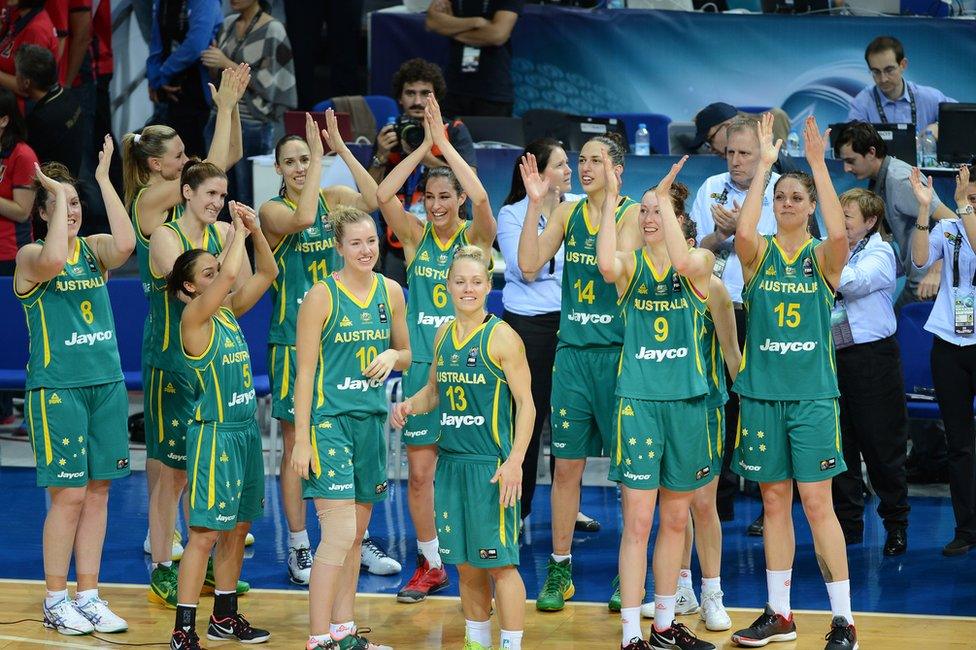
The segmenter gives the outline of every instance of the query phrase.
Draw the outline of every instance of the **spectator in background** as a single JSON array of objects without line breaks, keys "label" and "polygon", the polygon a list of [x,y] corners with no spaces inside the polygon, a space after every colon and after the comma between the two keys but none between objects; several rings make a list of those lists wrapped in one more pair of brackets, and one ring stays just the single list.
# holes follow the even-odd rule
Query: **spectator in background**
[{"label": "spectator in background", "polygon": [[[697,192],[689,216],[696,225],[700,246],[714,252],[716,258],[713,273],[725,283],[733,302],[738,339],[740,348],[745,344],[746,318],[742,302],[743,280],[742,267],[734,248],[734,236],[742,204],[759,165],[759,143],[757,122],[754,118],[733,117],[726,128],[727,141],[725,145],[728,172],[709,177]],[[731,392],[726,407],[726,434],[722,472],[717,499],[720,519],[731,520],[733,516],[733,501],[739,479],[730,473],[729,465],[734,447],[739,408],[738,396]],[[773,187],[780,174],[773,172],[764,194],[758,228],[760,235],[776,233],[776,220],[773,211]],[[750,528],[750,532],[761,534],[762,516]]]},{"label": "spectator in background", "polygon": [[[728,139],[727,128],[736,118],[752,119],[758,122],[759,116],[748,114],[727,103],[719,102],[710,104],[697,113],[694,120],[696,128],[695,138],[687,145],[690,151],[697,152],[703,145],[707,144],[709,152],[725,158]],[[775,108],[770,111],[774,116],[774,137],[785,142],[790,131],[790,117],[781,109]],[[780,174],[799,170],[783,147],[779,153],[773,171]]]},{"label": "spectator in background", "polygon": [[189,157],[203,158],[206,154],[204,129],[210,114],[211,101],[207,86],[209,76],[200,59],[201,53],[209,47],[222,21],[220,0],[153,0],[153,25],[147,69],[150,97],[155,104],[155,113],[151,122],[171,126],[180,135]]},{"label": "spectator in background", "polygon": [[44,7],[49,16],[54,27],[58,45],[56,56],[57,60],[61,62],[64,56],[66,40],[68,36],[69,28],[68,8],[69,0],[45,0]]},{"label": "spectator in background", "polygon": [[[35,196],[32,184],[34,176],[34,165],[38,160],[32,149],[25,142],[26,130],[15,93],[0,87],[0,276],[10,276],[14,274],[16,254],[19,248],[33,241],[30,218]],[[14,420],[12,400],[12,393],[0,391],[0,425],[12,424]]]},{"label": "spectator in background", "polygon": [[879,498],[878,512],[888,533],[883,552],[887,556],[902,555],[906,549],[909,510],[906,466],[908,437],[906,404],[899,346],[895,338],[896,320],[892,305],[896,282],[897,263],[893,249],[880,235],[879,229],[885,215],[884,204],[879,195],[857,187],[838,197],[844,211],[851,256],[841,275],[832,316],[832,337],[836,351],[841,435],[846,471],[833,478],[833,502],[847,545],[863,541],[864,488],[860,461],[863,455],[872,488]]},{"label": "spectator in background", "polygon": [[26,116],[27,139],[41,163],[58,162],[64,165],[72,177],[76,177],[81,164],[82,148],[78,146],[86,132],[82,130],[81,115],[82,111],[75,97],[64,89],[58,82],[57,65],[51,52],[37,45],[23,45],[15,56],[19,91],[33,104]]},{"label": "spectator in background", "polygon": [[[432,96],[439,101],[445,97],[446,84],[439,66],[420,58],[405,61],[394,75],[392,82],[393,97],[397,99],[402,112],[396,123],[383,126],[377,135],[369,168],[370,175],[380,183],[394,167],[414,149],[408,142],[421,143],[424,135],[423,120],[428,99]],[[436,145],[431,148],[400,190],[398,197],[406,210],[422,221],[427,220],[424,205],[424,188],[420,183],[427,169],[448,166]],[[407,285],[403,248],[393,231],[382,222],[385,232],[382,248],[383,271],[386,276],[396,280],[402,285]],[[466,126],[459,120],[455,119],[445,125],[449,141],[468,165],[476,170],[476,156],[473,142]]]},{"label": "spectator in background", "polygon": [[865,59],[875,83],[865,88],[855,96],[851,103],[848,120],[875,123],[913,123],[919,133],[931,126],[937,127],[940,102],[956,102],[935,88],[916,84],[903,78],[908,63],[902,43],[892,36],[879,36],[870,42],[865,51]]},{"label": "spectator in background", "polygon": [[[932,300],[938,292],[941,262],[937,262],[925,273],[911,265],[911,238],[918,211],[918,201],[909,182],[912,167],[906,163],[888,155],[886,145],[872,125],[865,122],[851,122],[841,128],[835,140],[834,149],[836,158],[843,160],[845,172],[852,174],[859,180],[869,180],[869,189],[881,197],[885,206],[885,222],[899,248],[902,268],[907,278],[904,290],[896,302],[896,309],[915,300]],[[936,220],[953,217],[952,211],[943,205],[936,194],[929,206],[929,216]]]},{"label": "spectator in background", "polygon": [[[101,144],[104,133],[112,135],[115,150],[120,150],[114,137],[111,118],[112,114],[110,87],[114,69],[114,60],[112,44],[112,13],[110,0],[94,0],[96,5],[93,13],[92,34],[92,65],[96,85],[95,98],[94,127],[92,131],[92,139],[96,148]],[[122,187],[121,156],[113,156],[110,167],[110,176],[115,187]]]},{"label": "spectator in background", "polygon": [[[222,70],[235,67],[238,63],[245,62],[251,66],[251,81],[239,104],[244,160],[228,172],[228,194],[246,205],[254,205],[251,162],[246,158],[269,153],[273,147],[276,125],[282,121],[285,110],[297,106],[297,96],[291,47],[284,26],[271,16],[266,0],[230,0],[231,12],[225,19],[214,43],[202,53],[202,61],[210,70],[215,81]],[[208,146],[212,142],[217,112],[213,111],[206,128]]]},{"label": "spectator in background", "polygon": [[467,115],[511,116],[514,103],[514,89],[510,72],[512,53],[510,37],[525,0],[433,0],[426,14],[426,29],[450,38],[450,56],[446,74],[450,90],[445,100],[444,114],[451,117]]},{"label": "spectator in background", "polygon": [[59,46],[54,26],[44,8],[45,0],[8,0],[3,23],[0,27],[0,86],[12,92],[19,92],[15,72],[14,54],[25,44],[35,44],[48,49],[55,58],[58,56]]}]

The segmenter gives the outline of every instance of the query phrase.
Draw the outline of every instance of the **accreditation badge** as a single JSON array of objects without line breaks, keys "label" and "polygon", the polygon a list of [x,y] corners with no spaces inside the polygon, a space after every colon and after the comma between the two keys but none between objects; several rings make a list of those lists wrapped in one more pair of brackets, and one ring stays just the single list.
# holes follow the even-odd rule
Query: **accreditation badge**
[{"label": "accreditation badge", "polygon": [[854,341],[851,327],[845,304],[842,300],[838,300],[834,308],[831,313],[831,335],[835,349],[838,350],[854,345]]},{"label": "accreditation badge", "polygon": [[461,64],[461,73],[474,73],[478,71],[480,63],[480,59],[481,49],[477,47],[465,46],[462,51]]},{"label": "accreditation badge", "polygon": [[731,248],[724,248],[721,250],[716,252],[713,269],[713,275],[720,279],[722,278],[728,262],[728,259],[731,254]]},{"label": "accreditation badge", "polygon": [[953,310],[954,316],[954,333],[961,335],[974,334],[974,293],[972,287],[968,291],[963,292],[958,289],[954,290]]}]

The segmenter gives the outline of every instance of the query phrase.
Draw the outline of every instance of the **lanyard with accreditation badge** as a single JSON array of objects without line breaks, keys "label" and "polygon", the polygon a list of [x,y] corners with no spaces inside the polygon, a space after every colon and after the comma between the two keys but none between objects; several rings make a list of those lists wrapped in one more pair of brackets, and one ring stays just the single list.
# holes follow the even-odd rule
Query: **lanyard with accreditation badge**
[{"label": "lanyard with accreditation badge", "polygon": [[[911,123],[917,126],[917,111],[915,97],[907,81],[905,83],[910,105],[911,117]],[[888,123],[888,119],[883,107],[877,86],[874,87],[873,95],[881,123]]]},{"label": "lanyard with accreditation badge", "polygon": [[[835,306],[831,313],[831,333],[835,349],[838,350],[849,347],[855,344],[847,310],[843,295],[837,291]],[[851,254],[848,264],[852,266],[857,255],[864,250],[868,242],[868,238],[864,238],[857,246]]]},{"label": "lanyard with accreditation badge", "polygon": [[969,288],[961,292],[959,286],[960,281],[959,262],[959,256],[963,241],[963,236],[957,221],[955,225],[957,235],[953,236],[947,233],[946,236],[953,244],[952,272],[954,332],[960,335],[974,334],[974,285],[976,285],[976,270],[974,270],[973,279]]}]

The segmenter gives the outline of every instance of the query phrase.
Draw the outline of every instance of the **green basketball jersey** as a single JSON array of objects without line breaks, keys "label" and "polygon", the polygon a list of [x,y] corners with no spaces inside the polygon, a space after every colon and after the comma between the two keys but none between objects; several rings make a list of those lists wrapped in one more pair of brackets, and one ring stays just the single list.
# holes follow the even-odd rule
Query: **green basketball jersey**
[{"label": "green basketball jersey", "polygon": [[[195,420],[199,422],[245,422],[254,420],[256,409],[256,396],[248,347],[240,327],[232,311],[223,306],[211,319],[212,329],[211,340],[205,352],[197,357],[188,354],[181,349],[182,355],[193,374],[196,393],[196,404],[193,411]],[[182,349],[179,339],[175,345]]]},{"label": "green basketball jersey", "polygon": [[705,308],[704,298],[697,293],[689,281],[669,267],[658,275],[645,249],[634,251],[635,272],[620,302],[624,328],[624,336],[615,395],[622,397],[647,400],[672,400],[693,398],[707,393],[700,343],[701,318]]},{"label": "green basketball jersey", "polygon": [[[167,291],[167,277],[157,275],[147,263],[150,290],[149,297],[150,308],[144,331],[142,351],[144,363],[151,367],[163,370],[182,371],[187,366],[179,346],[179,323],[184,306],[183,302],[170,296]],[[207,225],[200,242],[190,242],[177,221],[164,223],[160,228],[168,228],[177,234],[181,247],[181,253],[196,248],[204,249],[216,256],[222,251],[222,239],[215,224]]]},{"label": "green basketball jersey", "polygon": [[489,355],[489,343],[493,333],[502,321],[493,315],[489,315],[483,324],[474,330],[461,342],[457,337],[457,323],[451,323],[436,347],[436,372],[439,393],[440,427],[439,449],[449,453],[495,456],[505,459],[511,452],[513,440],[513,423],[511,393],[503,371]]},{"label": "green basketball jersey", "polygon": [[[278,243],[273,252],[279,268],[279,274],[272,286],[273,309],[269,333],[269,343],[294,345],[298,310],[305,294],[314,283],[324,279],[342,267],[343,260],[336,250],[332,225],[328,218],[329,209],[324,197],[324,193],[320,192],[315,222],[305,230],[287,235]],[[270,200],[287,205],[293,212],[298,206],[286,197],[276,197]]]},{"label": "green basketball jersey", "polygon": [[711,409],[722,407],[728,400],[728,396],[725,373],[723,365],[724,361],[721,345],[716,334],[714,321],[711,313],[707,308],[701,318],[701,352],[705,367],[705,377],[708,388],[706,399],[706,408]]},{"label": "green basketball jersey", "polygon": [[[564,237],[565,258],[562,277],[562,307],[558,335],[560,343],[581,347],[599,347],[620,346],[623,340],[623,325],[619,316],[618,299],[614,285],[606,283],[599,271],[597,263],[596,243],[600,223],[591,221],[587,207],[587,199],[578,201],[567,221]],[[615,220],[618,224],[625,211],[636,202],[623,196],[615,214]]]},{"label": "green basketball jersey", "polygon": [[437,329],[444,323],[454,319],[454,311],[446,288],[447,274],[456,249],[469,244],[467,233],[470,222],[463,221],[451,238],[442,243],[434,232],[431,223],[425,223],[422,237],[413,260],[407,269],[408,294],[407,301],[407,324],[413,361],[430,363],[433,359],[433,345]]},{"label": "green basketball jersey", "polygon": [[767,248],[755,274],[743,291],[743,303],[748,312],[748,323],[741,367],[732,389],[743,396],[767,400],[798,400],[831,398],[839,396],[830,326],[830,317],[834,301],[834,292],[824,276],[816,259],[815,250],[818,240],[812,239],[802,246],[793,259],[788,259],[773,236],[766,235]]},{"label": "green basketball jersey", "polygon": [[[140,196],[147,188],[142,188],[137,194],[129,209],[130,214],[136,238],[136,254],[140,278],[144,294],[148,299],[152,289],[153,276],[150,270],[149,253],[150,239],[143,235],[140,227],[137,207]],[[182,215],[184,207],[181,203],[169,209],[165,224],[174,221]]]},{"label": "green basketball jersey", "polygon": [[366,300],[361,302],[339,281],[335,274],[328,276],[323,282],[331,294],[332,310],[322,332],[313,406],[313,422],[324,416],[382,414],[388,412],[384,382],[366,378],[363,373],[377,355],[390,348],[392,311],[384,277],[374,273],[372,286]]},{"label": "green basketball jersey", "polygon": [[61,272],[55,278],[37,285],[26,294],[17,294],[24,308],[29,332],[29,353],[26,388],[63,388],[99,385],[123,379],[115,333],[114,320],[103,271],[94,253],[84,238],[76,237],[74,249]]}]

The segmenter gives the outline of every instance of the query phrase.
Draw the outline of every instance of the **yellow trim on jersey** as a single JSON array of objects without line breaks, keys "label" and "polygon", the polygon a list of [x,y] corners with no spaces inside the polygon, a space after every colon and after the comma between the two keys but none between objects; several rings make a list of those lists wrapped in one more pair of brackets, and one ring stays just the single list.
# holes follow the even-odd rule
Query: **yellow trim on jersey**
[{"label": "yellow trim on jersey", "polygon": [[[284,354],[281,384],[280,399],[285,399],[288,394],[288,380],[290,368],[290,355],[286,349]],[[277,346],[273,350],[273,357],[274,355],[274,351]]]},{"label": "yellow trim on jersey", "polygon": [[191,508],[195,507],[195,500],[197,489],[198,469],[202,445],[202,441],[204,424],[201,422],[198,436],[197,447],[194,461],[193,474],[193,478],[190,495],[190,502]]},{"label": "yellow trim on jersey", "polygon": [[280,294],[278,298],[280,305],[278,320],[279,324],[283,323],[286,316],[287,306],[287,285],[286,281],[287,277],[286,272],[287,271],[286,267],[287,265],[283,257],[279,263],[281,268],[280,277],[282,278],[280,287],[275,287]]},{"label": "yellow trim on jersey", "polygon": [[[481,345],[483,358],[487,359],[486,367],[497,379],[507,384],[507,378],[499,362],[491,356],[491,346],[492,338],[500,324],[496,324],[488,334],[487,341],[482,338]],[[493,320],[492,318],[489,323]]]},{"label": "yellow trim on jersey", "polygon": [[501,449],[500,435],[498,430],[499,406],[502,381],[496,379],[496,383],[493,400],[492,413],[492,437],[499,449]]},{"label": "yellow trim on jersey", "polygon": [[[506,535],[506,530],[505,513],[506,507],[500,504],[499,509],[499,540],[502,547],[507,546]],[[496,465],[496,469],[501,466],[501,461],[499,460]],[[498,487],[499,493],[501,490],[501,483],[499,480]]]},{"label": "yellow trim on jersey", "polygon": [[333,277],[336,287],[356,305],[362,309],[368,308],[371,304],[378,285],[378,274],[373,273],[372,282],[366,298],[361,302],[337,277]]},{"label": "yellow trim on jersey", "polygon": [[180,327],[180,340],[181,350],[187,359],[196,360],[201,360],[207,356],[212,349],[215,339],[216,327],[212,320],[217,316],[215,315],[208,322],[211,328],[210,338],[207,346],[203,352],[198,356],[192,355],[187,352],[182,339],[182,330]]},{"label": "yellow trim on jersey", "polygon": [[50,343],[46,323],[46,318],[44,310],[43,302],[39,300],[37,304],[39,310],[42,332],[44,368],[48,367],[51,361]]},{"label": "yellow trim on jersey", "polygon": [[312,471],[317,479],[322,474],[321,463],[317,442],[317,427],[310,426],[310,439],[312,451],[313,466]]},{"label": "yellow trim on jersey", "polygon": [[80,256],[81,250],[81,242],[80,238],[75,237],[74,243],[75,245],[73,251],[69,255],[66,261],[66,264],[77,264]]},{"label": "yellow trim on jersey", "polygon": [[[772,248],[769,242],[773,239],[772,236],[767,237],[763,237],[767,242],[767,246],[760,257],[756,266],[756,270],[752,277],[744,285],[742,293],[743,297],[743,302],[747,304],[747,292],[750,292],[751,288],[761,274],[760,271],[767,260]],[[745,265],[743,265],[743,269],[745,269]]]},{"label": "yellow trim on jersey", "polygon": [[839,414],[838,399],[834,397],[831,401],[833,406],[835,423],[835,448],[838,452],[842,452],[841,433],[839,423]]},{"label": "yellow trim on jersey", "polygon": [[738,448],[740,444],[742,427],[741,426],[741,405],[740,407],[740,411],[737,418],[736,432],[736,436],[734,445],[734,449]]},{"label": "yellow trim on jersey", "polygon": [[[164,351],[168,350],[169,344],[170,329],[169,306],[169,301],[170,297],[168,291],[165,290],[162,292],[163,296],[164,330],[163,339],[161,350]],[[182,348],[182,332],[180,332],[181,346]]]},{"label": "yellow trim on jersey", "polygon": [[324,405],[325,399],[323,384],[324,380],[324,352],[320,344],[318,367],[317,392],[316,408],[322,407]]},{"label": "yellow trim on jersey", "polygon": [[46,411],[46,403],[45,388],[40,388],[40,402],[42,422],[42,430],[44,438],[45,460],[45,465],[50,465],[53,459],[52,452],[49,428]]},{"label": "yellow trim on jersey", "polygon": [[622,462],[622,422],[623,398],[620,398],[618,402],[617,425],[617,435],[616,458],[615,465],[619,466]]},{"label": "yellow trim on jersey", "polygon": [[645,246],[642,250],[643,257],[655,281],[659,283],[663,282],[668,276],[672,270],[672,266],[669,260],[663,271],[659,274],[652,261],[646,247]]},{"label": "yellow trim on jersey", "polygon": [[16,266],[14,272],[13,290],[15,295],[22,300],[27,298],[41,287],[48,285],[50,281],[42,283],[35,283],[31,289],[26,292],[22,293],[18,292],[16,288],[16,283],[18,276],[18,270],[19,270]]},{"label": "yellow trim on jersey", "polygon": [[[630,252],[633,257],[634,271],[623,292],[617,299],[617,305],[620,306],[624,304],[629,298],[633,291],[633,287],[636,286],[637,280],[642,273],[642,268],[640,263],[639,254],[637,250]],[[626,309],[623,310],[623,316],[626,324]]]},{"label": "yellow trim on jersey", "polygon": [[697,310],[692,310],[693,323],[692,334],[692,339],[691,343],[695,351],[695,357],[697,369],[700,375],[704,377],[705,373],[701,356],[700,339],[694,334],[698,329],[698,324],[700,315]]},{"label": "yellow trim on jersey", "polygon": [[466,230],[467,222],[461,221],[458,227],[445,244],[441,244],[440,240],[437,235],[433,225],[429,225],[429,232],[432,240],[439,249],[443,252],[448,251],[452,246],[460,234]]},{"label": "yellow trim on jersey", "polygon": [[216,451],[216,433],[217,425],[215,421],[212,426],[212,436],[208,483],[208,490],[207,509],[210,510],[213,508],[215,501],[215,483]]},{"label": "yellow trim on jersey", "polygon": [[784,262],[789,265],[794,264],[802,253],[812,241],[814,241],[812,237],[806,240],[797,250],[792,258],[788,256],[779,243],[774,235],[771,240],[780,254]]},{"label": "yellow trim on jersey", "polygon": [[157,396],[156,405],[158,428],[159,428],[158,439],[161,444],[164,440],[164,425],[162,407],[163,381],[163,371],[159,369],[159,379],[156,384]]},{"label": "yellow trim on jersey", "polygon": [[216,395],[218,415],[218,422],[224,422],[222,396],[219,381],[213,361],[209,364],[214,384],[214,390],[216,391]]},{"label": "yellow trim on jersey", "polygon": [[716,449],[719,457],[723,457],[724,430],[723,417],[724,415],[722,407],[718,407],[715,409],[717,421],[716,434]]},{"label": "yellow trim on jersey", "polygon": [[588,211],[588,199],[582,199],[583,204],[581,210],[582,219],[587,231],[591,235],[597,235],[599,231],[600,223],[598,222],[595,227],[590,223]]},{"label": "yellow trim on jersey", "polygon": [[134,198],[130,207],[131,213],[131,217],[133,222],[135,234],[138,240],[147,247],[150,245],[150,238],[143,235],[139,221],[138,212],[138,203],[142,194],[149,186],[145,186],[140,188]]},{"label": "yellow trim on jersey", "polygon": [[480,325],[469,332],[461,342],[457,341],[457,321],[456,319],[451,322],[450,330],[452,342],[455,348],[460,348],[465,346],[470,342],[473,337],[483,330],[485,326],[489,323],[491,319],[483,321]]}]

